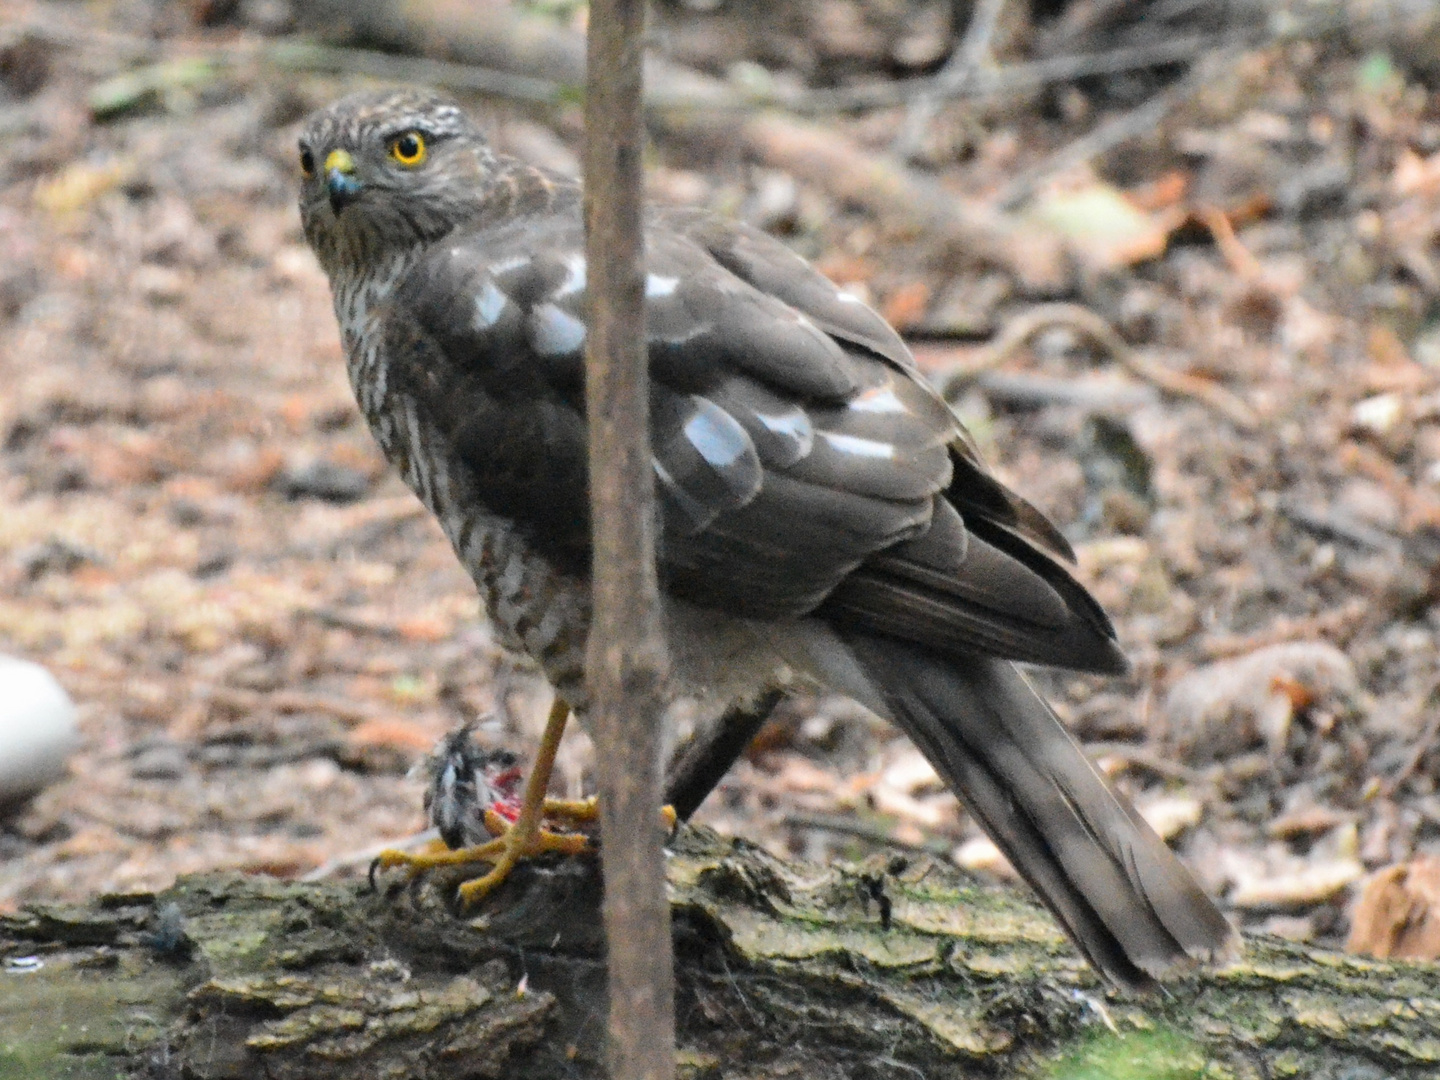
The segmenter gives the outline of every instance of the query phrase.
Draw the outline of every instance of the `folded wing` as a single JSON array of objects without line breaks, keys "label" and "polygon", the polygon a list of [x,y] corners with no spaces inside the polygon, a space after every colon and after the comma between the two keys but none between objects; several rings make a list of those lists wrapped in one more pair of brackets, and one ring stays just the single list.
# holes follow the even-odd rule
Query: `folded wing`
[{"label": "folded wing", "polygon": [[[886,322],[763,233],[689,211],[657,211],[647,229],[647,332],[652,381],[652,450],[662,520],[660,566],[666,589],[699,604],[754,617],[788,618],[815,612],[839,624],[916,642],[943,653],[980,653],[1097,671],[1124,670],[1108,619],[1063,565],[1071,550],[1049,520],[990,476],[952,412],[921,379],[906,348]],[[578,213],[545,215],[457,234],[412,270],[398,294],[406,325],[429,342],[414,378],[431,414],[453,437],[487,505],[513,518],[549,554],[582,570],[588,558],[588,513],[583,392],[586,268]]]}]

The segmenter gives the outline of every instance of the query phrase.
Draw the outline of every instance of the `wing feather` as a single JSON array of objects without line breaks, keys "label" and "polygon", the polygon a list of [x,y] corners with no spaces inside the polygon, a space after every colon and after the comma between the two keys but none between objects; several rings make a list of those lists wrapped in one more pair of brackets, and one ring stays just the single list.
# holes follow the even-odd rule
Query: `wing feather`
[{"label": "wing feather", "polygon": [[[1073,553],[1054,524],[988,474],[955,415],[919,376],[904,345],[883,320],[763,233],[689,211],[657,211],[647,230],[647,333],[652,381],[652,449],[661,517],[660,570],[666,589],[704,605],[751,616],[785,619],[809,613],[959,654],[976,653],[1097,670],[1123,667],[1110,622],[1062,563]],[[428,335],[423,381],[431,408],[450,432],[483,500],[511,517],[543,547],[560,534],[572,561],[588,550],[588,478],[583,417],[585,268],[579,212],[472,230],[449,238],[411,271],[398,294],[412,324]]]}]

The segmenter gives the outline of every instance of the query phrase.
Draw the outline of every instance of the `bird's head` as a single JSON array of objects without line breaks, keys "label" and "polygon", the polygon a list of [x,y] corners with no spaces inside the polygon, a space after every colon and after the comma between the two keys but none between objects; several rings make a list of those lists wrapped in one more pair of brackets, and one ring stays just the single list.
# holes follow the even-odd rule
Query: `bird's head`
[{"label": "bird's head", "polygon": [[471,217],[483,203],[486,179],[494,170],[495,158],[478,128],[455,102],[423,90],[368,91],[348,96],[313,114],[306,123],[297,148],[301,178],[300,209],[305,236],[328,274],[334,275],[434,241]]}]

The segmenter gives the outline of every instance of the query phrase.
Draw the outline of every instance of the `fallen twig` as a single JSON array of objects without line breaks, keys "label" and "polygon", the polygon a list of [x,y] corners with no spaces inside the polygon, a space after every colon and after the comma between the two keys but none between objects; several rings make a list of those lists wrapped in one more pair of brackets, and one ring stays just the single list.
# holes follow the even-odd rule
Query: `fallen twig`
[{"label": "fallen twig", "polygon": [[[1228,46],[1266,44],[1266,35],[1251,34],[1201,35],[1083,55],[1058,57],[972,72],[961,80],[954,74],[836,89],[791,91],[773,83],[740,87],[664,61],[647,63],[646,109],[654,110],[693,109],[743,111],[772,106],[807,115],[875,110],[927,99],[937,105],[957,98],[979,98],[1024,92],[1087,75],[1111,74],[1189,60]],[[425,82],[451,89],[485,93],[527,102],[550,103],[578,100],[583,91],[575,70],[567,62],[521,74],[495,67],[288,41],[267,48],[264,59],[291,70],[353,71],[381,78]],[[558,45],[571,46],[580,36],[558,25],[552,31]],[[383,37],[379,43],[403,47],[411,43],[405,34]]]},{"label": "fallen twig", "polygon": [[216,687],[209,695],[210,702],[242,714],[265,712],[285,714],[296,713],[311,713],[329,716],[346,723],[355,724],[363,723],[377,718],[376,712],[371,708],[332,696],[298,691],[277,691],[265,693],[231,687]]},{"label": "fallen twig", "polygon": [[854,837],[883,846],[897,848],[949,859],[954,847],[953,843],[940,840],[923,841],[918,843],[898,839],[883,828],[843,815],[796,813],[786,814],[781,823],[789,827],[815,829]]},{"label": "fallen twig", "polygon": [[1113,74],[1191,60],[1211,52],[1234,47],[1259,47],[1274,39],[1271,34],[1251,32],[1214,35],[1199,35],[1075,56],[1064,56],[979,71],[963,83],[948,88],[938,75],[903,81],[803,93],[781,103],[797,112],[810,113],[862,111],[902,105],[924,94],[939,100],[963,98],[982,98],[1021,93],[1086,76]]},{"label": "fallen twig", "polygon": [[743,146],[767,164],[816,185],[838,200],[863,207],[876,215],[889,230],[927,237],[940,246],[948,245],[977,261],[989,261],[1015,275],[1030,290],[1056,292],[1067,286],[1071,271],[1063,239],[1037,225],[1030,225],[956,195],[929,178],[914,173],[893,155],[871,152],[836,129],[776,112],[765,112],[746,121],[736,133]]},{"label": "fallen twig", "polygon": [[[1424,729],[1413,745],[1404,763],[1382,784],[1381,793],[1391,799],[1399,789],[1419,767],[1424,758],[1440,740],[1440,709],[1435,709]],[[1434,680],[1418,699],[1407,719],[1413,722],[1422,715],[1427,706],[1431,705],[1440,689],[1440,680]]]},{"label": "fallen twig", "polygon": [[[990,53],[990,43],[1005,0],[977,0],[963,39],[936,77],[937,83],[948,95],[960,90],[973,79]],[[913,157],[944,98],[940,93],[930,92],[920,94],[910,102],[905,119],[893,147],[893,152],[903,160]]]},{"label": "fallen twig", "polygon": [[1116,413],[1135,409],[1154,402],[1158,397],[1155,387],[1138,385],[1133,381],[1117,378],[1091,379],[1056,378],[1024,373],[1009,373],[991,371],[980,374],[975,380],[978,387],[990,401],[1016,408],[1038,408],[1050,405],[1063,405],[1077,407],[1092,413]]},{"label": "fallen twig", "polygon": [[1219,250],[1229,266],[1247,283],[1258,283],[1262,277],[1263,269],[1255,257],[1237,237],[1230,216],[1216,206],[1204,205],[1195,209],[1194,214],[1209,230]]},{"label": "fallen twig", "polygon": [[990,346],[962,368],[951,369],[936,380],[942,396],[952,399],[977,376],[1002,364],[1037,333],[1052,326],[1066,326],[1090,338],[1130,372],[1166,393],[1198,401],[1215,411],[1243,430],[1253,430],[1258,424],[1258,419],[1251,408],[1229,391],[1210,381],[1165,367],[1134,349],[1097,314],[1079,305],[1062,303],[1037,306],[1012,320]]},{"label": "fallen twig", "polygon": [[1281,497],[1278,506],[1281,515],[1300,528],[1325,541],[1337,540],[1361,549],[1381,553],[1398,560],[1404,557],[1403,543],[1399,538],[1341,511],[1307,505],[1292,497]]},{"label": "fallen twig", "polygon": [[[577,103],[583,95],[583,35],[567,25],[509,10],[479,11],[472,5],[373,5],[312,1],[297,6],[304,25],[396,51],[346,48],[294,39],[262,45],[229,43],[209,48],[186,48],[182,54],[224,64],[260,63],[290,71],[307,70],[363,74],[386,80],[416,82],[543,105]],[[1285,12],[1274,15],[1266,25],[1218,34],[1203,34],[971,71],[961,79],[958,69],[945,69],[933,76],[831,89],[794,91],[780,84],[740,85],[713,78],[657,56],[646,59],[645,107],[652,111],[749,112],[769,106],[808,116],[889,108],[923,100],[935,102],[1023,93],[1086,76],[1115,74],[1192,60],[1218,50],[1261,47],[1279,41],[1314,38],[1343,26],[1354,27],[1381,20],[1383,13],[1364,19],[1336,0],[1301,18]],[[36,18],[19,29],[68,47],[105,49],[160,62],[180,54],[139,35],[84,33]],[[444,60],[414,55],[438,42],[456,59]],[[978,49],[984,24],[972,20]]]},{"label": "fallen twig", "polygon": [[1186,75],[1133,109],[1105,121],[1007,184],[994,202],[1000,209],[1009,210],[1024,202],[1047,180],[1154,129],[1168,113],[1215,77],[1219,68],[1236,57],[1236,51],[1226,51],[1222,60],[1210,55],[1196,62]]},{"label": "fallen twig", "polygon": [[1210,635],[1202,639],[1199,645],[1200,652],[1208,659],[1218,659],[1244,655],[1262,648],[1287,642],[1320,638],[1342,642],[1363,623],[1364,616],[1371,607],[1369,599],[1358,599],[1318,614],[1301,618],[1278,618],[1261,632],[1245,635]]},{"label": "fallen twig", "polygon": [[396,640],[402,636],[399,630],[392,625],[370,621],[341,611],[327,608],[303,608],[297,610],[297,614],[310,618],[326,626],[355,633],[378,637],[384,640]]},{"label": "fallen twig", "polygon": [[1206,778],[1203,773],[1134,744],[1118,742],[1085,743],[1087,752],[1094,758],[1104,757],[1116,759],[1127,767],[1136,767],[1152,773],[1165,779],[1201,784]]},{"label": "fallen twig", "polygon": [[383,850],[392,849],[411,852],[438,838],[438,829],[431,828],[401,839],[377,842],[360,850],[331,858],[300,877],[300,882],[312,882],[322,880],[341,871],[368,866]]},{"label": "fallen twig", "polygon": [[309,42],[287,41],[270,46],[262,55],[263,62],[282,69],[365,75],[389,81],[409,82],[483,94],[524,102],[554,105],[575,101],[580,91],[578,87],[549,78],[529,76],[482,66],[414,56],[401,56],[360,49],[329,46]]}]

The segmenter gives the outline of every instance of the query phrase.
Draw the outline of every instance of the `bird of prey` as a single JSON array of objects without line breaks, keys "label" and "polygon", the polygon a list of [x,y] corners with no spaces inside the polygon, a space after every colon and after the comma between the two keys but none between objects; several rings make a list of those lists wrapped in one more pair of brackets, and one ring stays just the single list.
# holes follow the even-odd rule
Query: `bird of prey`
[{"label": "bird of prey", "polygon": [[[1235,932],[1174,855],[1100,774],[1016,666],[1017,661],[1114,674],[1127,670],[1109,619],[1067,567],[1074,553],[1054,524],[990,474],[954,413],[922,378],[905,344],[882,318],[765,233],[696,209],[654,206],[645,214],[645,306],[664,627],[673,667],[669,692],[724,735],[725,716],[793,687],[821,688],[850,697],[905,730],[1100,972],[1116,984],[1140,990],[1183,962],[1226,954]],[[455,102],[420,90],[389,90],[352,95],[312,115],[298,143],[304,233],[329,279],[352,387],[373,435],[402,477],[434,515],[475,583],[502,643],[536,660],[558,695],[513,829],[483,852],[491,872],[461,887],[464,899],[481,895],[537,844],[545,784],[569,709],[586,720],[585,664],[591,559],[584,379],[587,274],[579,184],[493,152],[476,125]]]}]

